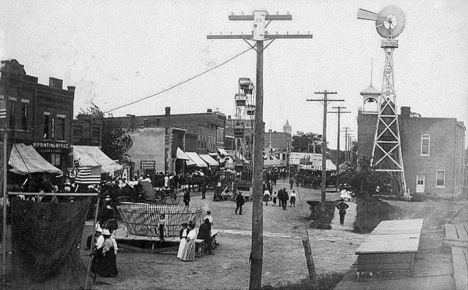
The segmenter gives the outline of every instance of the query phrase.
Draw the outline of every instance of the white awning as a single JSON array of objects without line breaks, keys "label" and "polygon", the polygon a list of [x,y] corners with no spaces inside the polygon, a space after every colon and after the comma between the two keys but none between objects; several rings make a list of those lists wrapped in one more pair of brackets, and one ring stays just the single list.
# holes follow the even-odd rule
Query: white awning
[{"label": "white awning", "polygon": [[[186,154],[190,159],[197,167],[208,167],[204,160],[195,152],[186,152]],[[187,165],[191,165],[188,161],[187,164]]]},{"label": "white awning", "polygon": [[190,159],[184,151],[178,147],[177,149],[176,156],[177,159],[187,160],[191,160]]},{"label": "white awning", "polygon": [[117,171],[123,170],[123,166],[119,164],[111,159],[105,154],[96,146],[84,146],[72,145],[74,162],[78,163],[79,167],[94,167],[101,166],[101,172],[113,174]]},{"label": "white awning", "polygon": [[219,153],[221,156],[222,157],[230,156],[230,155],[225,149],[219,148],[217,149]]},{"label": "white awning", "polygon": [[35,150],[33,146],[20,143],[15,143],[12,148],[8,164],[13,168],[9,170],[18,174],[40,173],[43,172],[53,173],[58,175],[62,175],[62,171],[51,164],[45,159]]},{"label": "white awning", "polygon": [[200,154],[199,156],[210,166],[219,166],[219,163],[209,155],[207,154]]}]

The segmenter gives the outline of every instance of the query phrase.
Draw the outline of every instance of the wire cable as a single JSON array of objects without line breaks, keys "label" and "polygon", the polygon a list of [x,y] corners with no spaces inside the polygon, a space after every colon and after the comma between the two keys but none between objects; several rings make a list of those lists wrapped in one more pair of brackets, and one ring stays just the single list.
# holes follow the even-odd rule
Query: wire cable
[{"label": "wire cable", "polygon": [[116,110],[135,104],[147,99],[151,98],[166,92],[175,88],[190,81],[207,73],[224,65],[238,57],[249,51],[254,48],[251,47],[239,53],[227,60],[209,69],[195,75],[187,79],[169,87],[158,92],[137,100],[131,102],[114,108],[104,112],[105,113],[109,113]]}]

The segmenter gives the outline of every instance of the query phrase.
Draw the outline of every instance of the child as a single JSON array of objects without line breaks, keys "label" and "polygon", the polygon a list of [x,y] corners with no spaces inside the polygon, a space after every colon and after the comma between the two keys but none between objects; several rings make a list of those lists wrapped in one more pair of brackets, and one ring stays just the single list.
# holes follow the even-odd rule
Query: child
[{"label": "child", "polygon": [[163,214],[161,214],[158,223],[159,233],[160,241],[163,241],[164,243],[164,232],[166,224],[167,220],[166,222],[165,215]]}]

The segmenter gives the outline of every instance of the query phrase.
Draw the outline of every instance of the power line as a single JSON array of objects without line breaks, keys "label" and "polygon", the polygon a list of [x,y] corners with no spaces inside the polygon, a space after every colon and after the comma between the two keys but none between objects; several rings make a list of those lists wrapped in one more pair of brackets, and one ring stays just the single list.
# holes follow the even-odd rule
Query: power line
[{"label": "power line", "polygon": [[145,97],[131,102],[117,107],[104,112],[105,113],[109,113],[116,110],[135,104],[142,101],[156,96],[166,92],[179,86],[188,82],[213,70],[231,61],[247,52],[254,48],[250,48],[245,50],[240,53],[239,53],[227,60],[205,71],[198,74],[178,83],[151,95]]}]

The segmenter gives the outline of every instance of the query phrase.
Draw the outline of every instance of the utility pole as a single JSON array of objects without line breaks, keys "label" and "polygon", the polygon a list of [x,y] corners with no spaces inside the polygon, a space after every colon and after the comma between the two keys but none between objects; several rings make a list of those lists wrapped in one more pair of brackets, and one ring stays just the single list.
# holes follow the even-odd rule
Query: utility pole
[{"label": "utility pole", "polygon": [[322,103],[324,109],[323,114],[323,123],[322,146],[322,175],[321,198],[321,210],[325,212],[326,190],[326,159],[327,141],[326,137],[327,119],[327,109],[328,103],[335,101],[343,101],[345,100],[332,99],[328,99],[328,94],[337,94],[337,92],[329,92],[326,90],[322,92],[314,92],[314,94],[322,94],[324,95],[323,99],[307,99],[307,101],[317,101]]},{"label": "utility pole", "polygon": [[348,144],[349,146],[348,140],[349,134],[347,133],[353,131],[348,129],[352,129],[349,127],[343,127],[344,131],[340,131],[345,133],[344,138],[345,136],[345,162],[348,161],[349,161],[348,150]]},{"label": "utility pole", "polygon": [[[264,136],[263,113],[263,51],[276,39],[297,39],[312,38],[312,34],[270,34],[264,29],[274,20],[292,20],[292,16],[288,13],[287,15],[270,15],[264,10],[255,10],[252,15],[237,15],[231,14],[228,20],[237,21],[253,21],[253,29],[252,34],[231,35],[208,35],[207,39],[242,39],[252,48],[256,50],[257,55],[256,76],[256,84],[255,130],[253,160],[253,182],[252,233],[252,239],[250,261],[251,259],[250,280],[249,289],[261,289],[262,268],[263,258],[263,203],[262,199],[263,193],[262,183],[263,179],[263,166],[264,162],[263,158]],[[267,45],[264,48],[264,41],[269,41]],[[248,40],[255,42],[253,46]]]},{"label": "utility pole", "polygon": [[349,111],[341,111],[341,109],[345,109],[347,107],[338,106],[336,107],[331,107],[338,110],[339,111],[332,111],[329,113],[337,113],[338,119],[337,141],[337,157],[336,164],[337,168],[336,179],[336,186],[337,192],[339,189],[339,175],[340,155],[340,118],[342,113],[352,113]]}]

